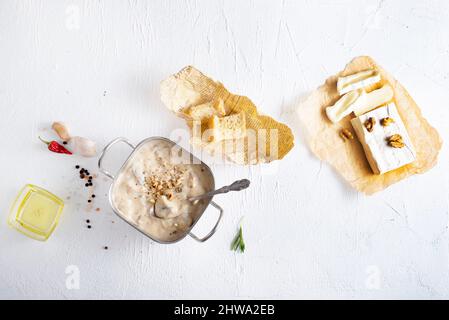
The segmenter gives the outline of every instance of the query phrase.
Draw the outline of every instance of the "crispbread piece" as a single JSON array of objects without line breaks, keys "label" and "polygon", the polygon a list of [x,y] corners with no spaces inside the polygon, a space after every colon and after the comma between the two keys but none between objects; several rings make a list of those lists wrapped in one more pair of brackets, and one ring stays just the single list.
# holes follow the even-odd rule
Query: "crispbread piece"
[{"label": "crispbread piece", "polygon": [[192,120],[204,122],[208,120],[214,116],[224,117],[226,113],[223,100],[217,100],[198,105],[190,107],[186,113]]},{"label": "crispbread piece", "polygon": [[[188,66],[161,82],[161,100],[167,108],[186,120],[191,133],[190,144],[202,148],[215,156],[222,156],[227,159],[242,165],[264,163],[282,159],[294,146],[294,136],[291,129],[286,125],[275,120],[270,116],[259,114],[256,106],[248,97],[234,94],[228,91],[223,84],[208,77],[192,66]],[[212,101],[223,99],[226,115],[232,115],[243,111],[245,113],[246,135],[243,139],[223,140],[218,143],[209,143],[207,134],[202,135],[207,129],[207,122],[194,121],[187,114],[189,108]],[[235,149],[221,148],[221,144],[236,145]]]},{"label": "crispbread piece", "polygon": [[208,125],[208,129],[213,130],[209,140],[211,142],[217,142],[223,140],[234,139],[238,139],[246,136],[246,123],[245,112],[241,110],[241,112],[227,116],[223,117],[218,117],[215,115],[209,120]]}]

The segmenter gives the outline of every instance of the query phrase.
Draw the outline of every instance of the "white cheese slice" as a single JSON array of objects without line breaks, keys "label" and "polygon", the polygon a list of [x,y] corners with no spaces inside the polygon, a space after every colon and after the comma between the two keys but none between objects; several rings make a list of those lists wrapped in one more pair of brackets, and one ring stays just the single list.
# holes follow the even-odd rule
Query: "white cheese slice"
[{"label": "white cheese slice", "polygon": [[327,107],[326,110],[327,117],[334,123],[338,122],[352,112],[353,112],[355,103],[360,99],[360,97],[366,94],[363,90],[355,90],[357,91],[352,91],[344,95],[332,106]]},{"label": "white cheese slice", "polygon": [[372,91],[361,97],[364,99],[359,99],[354,107],[353,107],[355,115],[358,116],[370,111],[381,105],[385,104],[393,99],[394,95],[393,88],[387,84],[382,87],[376,90]]},{"label": "white cheese slice", "polygon": [[378,89],[367,93],[362,89],[351,91],[343,96],[332,106],[326,108],[326,113],[329,119],[334,123],[336,123],[351,113],[354,112],[357,116],[367,112],[392,100],[394,95],[393,89],[390,85],[386,85]]},{"label": "white cheese slice", "polygon": [[[406,165],[416,160],[416,153],[407,131],[394,103],[390,103],[385,106],[376,109],[351,120],[351,123],[355,131],[357,136],[363,147],[368,161],[372,169],[375,174],[382,174]],[[395,134],[400,134],[405,145],[403,148],[395,148],[389,145],[387,139]],[[372,132],[368,132],[364,124],[370,117],[374,118],[375,122]],[[381,126],[381,120],[387,117],[391,118],[395,121],[386,126]]]},{"label": "white cheese slice", "polygon": [[380,75],[377,71],[373,70],[367,70],[361,72],[344,77],[339,77],[337,81],[337,89],[340,95],[342,95],[351,91],[364,88],[377,83],[381,81]]}]

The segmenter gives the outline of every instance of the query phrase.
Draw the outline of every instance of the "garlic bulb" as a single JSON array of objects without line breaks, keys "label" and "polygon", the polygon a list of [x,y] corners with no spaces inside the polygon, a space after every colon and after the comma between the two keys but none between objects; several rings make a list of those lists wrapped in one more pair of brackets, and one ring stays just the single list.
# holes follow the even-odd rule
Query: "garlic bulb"
[{"label": "garlic bulb", "polygon": [[82,155],[80,156],[87,157],[92,157],[96,156],[97,152],[96,147],[96,143],[93,141],[89,139],[82,137],[76,136],[74,137],[73,137],[69,140],[68,145],[69,149],[75,154]]}]

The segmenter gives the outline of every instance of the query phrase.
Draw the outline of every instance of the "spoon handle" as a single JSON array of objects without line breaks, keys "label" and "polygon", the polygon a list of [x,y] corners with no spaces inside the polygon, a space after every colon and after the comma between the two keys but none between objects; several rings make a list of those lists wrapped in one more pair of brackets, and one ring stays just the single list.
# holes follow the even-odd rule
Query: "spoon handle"
[{"label": "spoon handle", "polygon": [[218,194],[228,193],[230,191],[240,191],[249,187],[250,183],[251,182],[247,179],[241,179],[243,180],[238,180],[234,182],[230,185],[226,186],[223,187],[201,195],[189,198],[190,201],[199,200],[199,199],[208,198]]}]

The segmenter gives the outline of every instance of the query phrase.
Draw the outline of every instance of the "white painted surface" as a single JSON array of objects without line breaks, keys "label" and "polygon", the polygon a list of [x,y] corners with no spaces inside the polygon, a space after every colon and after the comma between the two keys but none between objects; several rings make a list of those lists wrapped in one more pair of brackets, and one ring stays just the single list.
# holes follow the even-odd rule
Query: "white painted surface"
[{"label": "white painted surface", "polygon": [[[313,157],[304,145],[290,111],[300,96],[319,85],[327,76],[339,70],[355,55],[369,54],[390,71],[406,86],[445,141],[449,141],[449,3],[445,1],[156,1],[47,1],[1,0],[0,5],[0,134],[1,138],[0,229],[0,298],[449,298],[449,267],[448,206],[449,187],[448,152],[444,145],[438,166],[424,175],[412,177],[370,198],[352,191],[330,168]],[[262,111],[288,123],[295,129],[296,146],[285,159],[267,168],[252,168],[213,166],[218,184],[224,184],[237,178],[250,177],[253,186],[246,192],[224,195],[217,199],[227,213],[217,234],[203,245],[188,239],[171,246],[157,245],[117,219],[108,207],[106,195],[108,182],[97,179],[95,208],[101,207],[100,213],[86,209],[87,196],[73,168],[77,163],[94,171],[96,161],[49,154],[36,138],[40,134],[50,139],[49,126],[52,120],[63,120],[70,124],[74,133],[96,139],[102,146],[114,137],[125,136],[135,142],[152,135],[169,136],[173,130],[185,126],[162,106],[158,94],[160,81],[189,63],[225,84],[231,91],[249,96]],[[6,221],[8,209],[16,193],[26,183],[38,184],[65,198],[70,196],[60,224],[47,243],[33,241],[8,228]],[[243,214],[247,251],[244,255],[231,253],[229,246],[239,220]],[[80,289],[66,289],[66,267],[76,265],[80,273]],[[85,219],[91,219],[94,228],[87,230]]]}]

